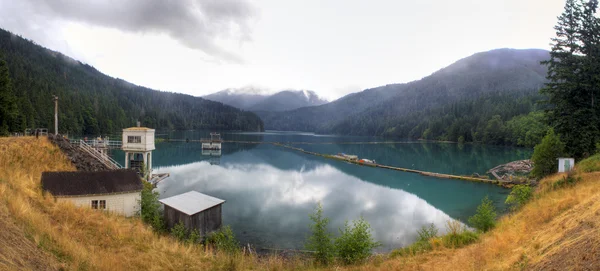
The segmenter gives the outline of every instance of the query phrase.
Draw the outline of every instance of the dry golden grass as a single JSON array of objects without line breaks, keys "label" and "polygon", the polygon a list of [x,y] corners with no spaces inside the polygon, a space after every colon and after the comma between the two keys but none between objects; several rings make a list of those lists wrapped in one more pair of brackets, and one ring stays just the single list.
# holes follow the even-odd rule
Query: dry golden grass
[{"label": "dry golden grass", "polygon": [[[9,220],[20,227],[21,235],[30,236],[29,240],[35,244],[30,251],[14,250],[10,249],[21,245],[4,238],[0,239],[0,246],[5,247],[0,252],[0,269],[37,269],[41,266],[48,269],[133,270],[230,270],[238,269],[286,270],[293,266],[303,266],[303,262],[285,261],[277,257],[263,258],[242,255],[234,257],[208,251],[198,245],[188,245],[182,244],[167,236],[158,236],[138,218],[128,218],[83,208],[76,208],[72,204],[56,202],[51,196],[42,196],[40,185],[41,172],[46,171],[71,171],[76,170],[59,149],[54,146],[46,139],[24,138],[0,138],[0,211],[4,208],[11,214],[4,222]],[[28,258],[27,254],[42,255],[39,266],[22,264],[20,258]]]},{"label": "dry golden grass", "polygon": [[542,180],[534,199],[519,211],[501,218],[495,229],[481,236],[480,241],[472,245],[458,249],[449,249],[438,246],[434,251],[411,257],[400,257],[388,260],[378,266],[366,265],[348,269],[373,270],[600,270],[600,172],[581,174],[581,179],[575,186],[553,189],[551,184],[563,178],[565,174],[558,174]]},{"label": "dry golden grass", "polygon": [[[28,138],[0,138],[0,225],[10,229],[11,236],[15,235],[17,239],[12,239],[0,234],[0,269],[27,269],[152,270],[303,270],[316,269],[309,261],[284,259],[277,257],[261,257],[241,255],[233,257],[196,246],[181,244],[169,237],[156,235],[137,218],[127,218],[56,202],[50,197],[42,196],[39,183],[42,171],[74,170],[73,166],[60,151],[45,139]],[[563,177],[558,174],[542,181],[534,199],[517,212],[501,218],[495,229],[483,235],[477,243],[458,249],[446,248],[437,241],[433,251],[419,255],[390,258],[385,255],[374,257],[365,264],[357,266],[330,266],[331,270],[518,270],[528,269],[543,270],[553,267],[559,270],[567,269],[600,270],[600,173],[581,174],[582,180],[574,186],[556,189],[550,184]]]}]

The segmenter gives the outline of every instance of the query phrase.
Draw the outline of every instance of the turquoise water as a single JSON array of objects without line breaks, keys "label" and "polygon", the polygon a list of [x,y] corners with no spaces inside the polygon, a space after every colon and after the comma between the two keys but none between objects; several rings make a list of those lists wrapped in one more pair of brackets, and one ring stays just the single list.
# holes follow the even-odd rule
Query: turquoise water
[{"label": "turquoise water", "polygon": [[[153,160],[154,172],[169,172],[171,177],[160,183],[157,188],[161,198],[167,197],[193,190],[226,200],[223,209],[223,221],[233,229],[239,241],[243,244],[249,243],[258,248],[300,249],[309,233],[309,216],[318,202],[322,203],[325,215],[331,219],[330,230],[336,232],[344,223],[363,216],[371,225],[375,239],[383,244],[378,251],[386,251],[409,244],[415,240],[417,231],[421,226],[433,223],[442,231],[447,220],[456,219],[464,222],[472,215],[483,197],[489,196],[501,212],[505,209],[503,202],[509,191],[494,185],[428,177],[416,174],[354,165],[348,163],[305,154],[268,144],[224,143],[221,156],[202,155],[200,143],[170,142],[156,143]],[[378,163],[442,173],[459,174],[484,173],[489,169],[499,164],[526,158],[531,155],[531,150],[507,147],[442,143],[404,142],[392,144],[296,144],[302,149],[331,154],[341,152],[357,155],[362,158],[375,159]],[[323,136],[305,133],[290,133],[268,132],[264,133],[223,133],[224,140],[234,140],[264,142],[305,142],[320,143],[382,141],[382,138]],[[208,136],[206,132],[188,131],[184,132],[157,133],[157,137],[185,139],[197,139]],[[121,151],[113,151],[112,156],[119,161],[125,159]]]}]

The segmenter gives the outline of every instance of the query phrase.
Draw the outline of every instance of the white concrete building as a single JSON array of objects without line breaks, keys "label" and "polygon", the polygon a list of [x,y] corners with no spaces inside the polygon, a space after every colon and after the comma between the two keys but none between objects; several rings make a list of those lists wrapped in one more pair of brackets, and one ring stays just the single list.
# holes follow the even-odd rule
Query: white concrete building
[{"label": "white concrete building", "polygon": [[122,149],[125,153],[125,168],[130,168],[140,172],[142,171],[142,165],[145,165],[148,179],[151,175],[152,169],[152,152],[155,148],[155,130],[145,127],[132,127],[130,128],[123,129],[122,140]]},{"label": "white concrete building", "polygon": [[87,172],[43,172],[41,181],[43,191],[51,193],[55,197],[57,201],[68,201],[80,207],[90,208],[112,212],[126,216],[132,216],[140,211],[141,191],[143,187],[141,180],[135,171],[131,170],[115,170],[111,171]]}]

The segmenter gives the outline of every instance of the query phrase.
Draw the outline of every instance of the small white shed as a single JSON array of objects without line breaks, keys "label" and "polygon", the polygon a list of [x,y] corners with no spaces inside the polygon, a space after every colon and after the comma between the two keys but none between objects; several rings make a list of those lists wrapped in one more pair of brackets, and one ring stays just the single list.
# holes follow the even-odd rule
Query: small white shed
[{"label": "small white shed", "polygon": [[558,158],[559,163],[558,164],[558,172],[568,172],[572,170],[575,164],[574,159],[575,158]]},{"label": "small white shed", "polygon": [[143,185],[141,180],[134,170],[120,170],[89,172],[42,172],[41,182],[43,191],[49,192],[55,197],[57,201],[69,201],[78,206],[107,211],[117,213],[126,216],[133,216],[140,210],[141,192]]}]

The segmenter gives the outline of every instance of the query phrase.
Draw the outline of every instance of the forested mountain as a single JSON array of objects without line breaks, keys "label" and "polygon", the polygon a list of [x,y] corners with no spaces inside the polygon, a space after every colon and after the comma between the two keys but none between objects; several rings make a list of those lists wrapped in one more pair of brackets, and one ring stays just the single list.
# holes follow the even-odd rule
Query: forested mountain
[{"label": "forested mountain", "polygon": [[249,87],[242,88],[233,88],[227,89],[214,93],[202,97],[205,99],[218,102],[238,108],[247,110],[248,109],[257,103],[263,100],[273,94],[265,90],[259,88]]},{"label": "forested mountain", "polygon": [[272,94],[259,89],[251,88],[243,88],[241,89],[226,89],[203,97],[207,99],[220,102],[246,110],[255,111],[283,111],[292,110],[303,107],[322,105],[328,101],[320,97],[314,91],[306,90],[285,90]]},{"label": "forested mountain", "polygon": [[11,131],[22,131],[26,128],[44,127],[52,128],[54,108],[52,98],[56,94],[59,98],[59,131],[64,133],[92,135],[118,133],[122,128],[134,125],[138,119],[143,125],[159,129],[201,129],[240,130],[254,131],[263,130],[263,123],[255,114],[220,103],[182,94],[158,91],[132,84],[103,74],[94,68],[56,52],[44,48],[30,41],[0,29],[0,58],[6,61],[12,83],[10,90],[16,97],[17,113],[7,129]]},{"label": "forested mountain", "polygon": [[298,91],[288,90],[284,90],[286,91],[281,91],[272,95],[250,107],[248,110],[255,111],[283,111],[292,110],[303,107],[312,106],[316,106],[321,105],[327,103],[327,100],[320,97],[313,91],[302,90]]},{"label": "forested mountain", "polygon": [[[499,144],[512,142],[505,127],[513,117],[527,114],[538,109],[537,101],[543,98],[537,91],[545,84],[546,68],[539,63],[549,58],[548,52],[543,50],[529,50],[499,49],[486,52],[478,53],[463,59],[420,80],[404,84],[387,85],[346,96],[334,102],[316,107],[309,107],[276,114],[265,112],[258,112],[266,125],[266,129],[312,131],[316,132],[357,135],[382,135],[404,137],[449,140],[482,141]],[[538,116],[535,121],[541,121]]]},{"label": "forested mountain", "polygon": [[359,113],[374,105],[378,104],[395,95],[398,90],[403,88],[403,84],[397,84],[372,89],[368,89],[357,93],[352,93],[330,103],[319,106],[298,108],[299,109],[282,112],[277,112],[257,111],[257,113],[264,120],[266,129],[290,131],[302,131],[326,133],[330,133],[333,126],[343,120],[350,115]]}]

